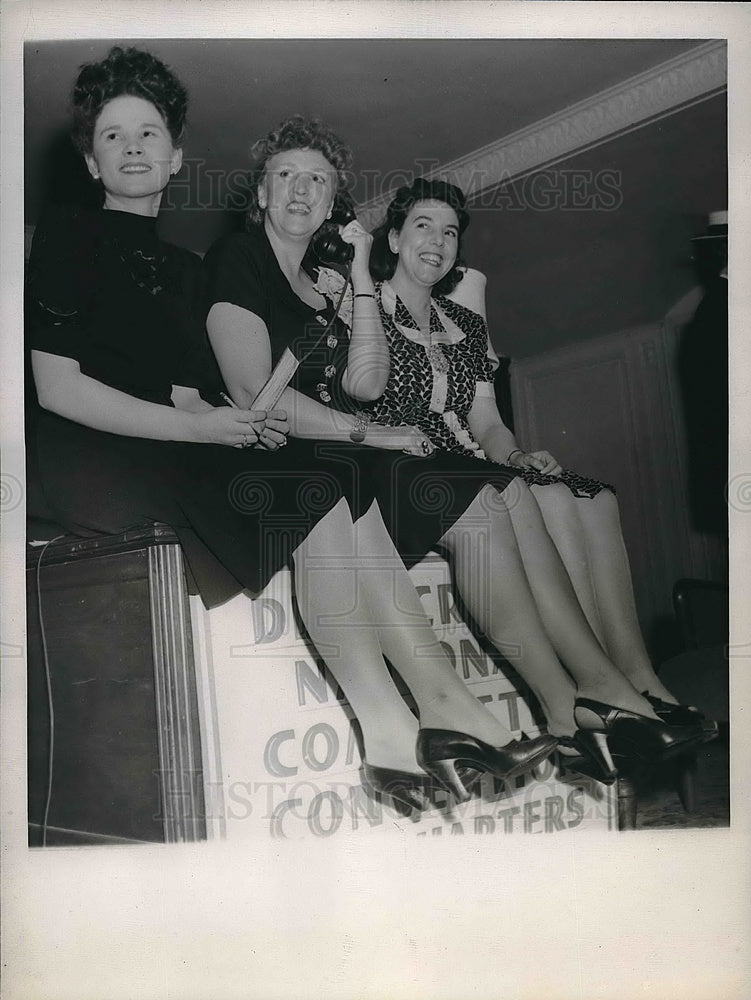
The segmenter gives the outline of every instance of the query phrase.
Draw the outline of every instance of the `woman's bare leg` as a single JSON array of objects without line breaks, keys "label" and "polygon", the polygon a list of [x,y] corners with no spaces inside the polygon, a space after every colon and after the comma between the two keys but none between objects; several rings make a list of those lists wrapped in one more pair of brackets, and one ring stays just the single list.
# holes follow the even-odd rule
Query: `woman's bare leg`
[{"label": "woman's bare leg", "polygon": [[320,521],[294,553],[296,597],[301,616],[310,636],[331,673],[344,692],[361,727],[367,760],[375,766],[419,772],[415,754],[418,722],[405,703],[394,683],[384,661],[371,610],[367,603],[358,574],[354,531],[349,508],[343,499],[328,516]]},{"label": "woman's bare leg", "polygon": [[565,676],[558,659],[562,660],[576,683],[577,693],[655,718],[650,705],[612,665],[589,628],[565,570],[534,502],[527,511],[511,497],[507,508],[505,504],[506,492],[499,494],[493,487],[485,488],[442,540],[451,553],[457,587],[476,623],[505,656],[509,641],[519,648],[520,655],[513,665],[539,698],[553,731],[559,734],[573,731],[573,720],[568,713],[572,702],[572,690],[561,681]]},{"label": "woman's bare leg", "polygon": [[422,728],[444,728],[470,734],[494,746],[503,746],[512,740],[512,735],[473,695],[462,679],[458,677],[433,631],[416,590],[384,525],[376,503],[356,523],[358,574],[375,622],[381,649],[400,674],[415,700]]},{"label": "woman's bare leg", "polygon": [[520,504],[536,503],[541,512],[545,528],[552,539],[569,577],[578,601],[590,627],[603,649],[607,652],[605,634],[589,559],[587,543],[576,500],[568,487],[561,483],[542,487],[534,486],[524,489],[514,489],[514,495]]},{"label": "woman's bare leg", "polygon": [[432,630],[413,585],[384,526],[376,504],[354,527],[344,501],[319,523],[294,554],[296,590],[300,614],[317,649],[346,696],[361,726],[367,759],[371,765],[419,772],[414,748],[419,723],[402,698],[383,660],[384,653],[398,670],[415,701],[423,728],[445,728],[467,733],[495,746],[504,746],[512,740],[512,734],[479,703],[456,673]]},{"label": "woman's bare leg", "polygon": [[509,516],[496,492],[489,488],[474,501],[461,518],[440,540],[450,554],[453,577],[460,595],[476,624],[485,636],[514,667],[530,687],[538,699],[548,722],[549,731],[555,735],[571,735],[575,729],[573,709],[577,688],[564,670],[548,637],[529,586]]},{"label": "woman's bare leg", "polygon": [[578,498],[576,502],[604,631],[605,647],[611,660],[638,691],[647,691],[652,695],[674,703],[676,699],[659,680],[652,666],[639,624],[628,557],[623,537],[617,500],[613,492],[601,491],[594,499]]},{"label": "woman's bare leg", "polygon": [[[631,574],[620,521],[617,501],[611,490],[603,490],[593,498],[577,497],[562,483],[548,486],[532,486],[529,490],[541,511],[545,526],[561,557],[589,623],[611,661],[638,691],[646,691],[673,703],[675,699],[657,678],[645,646],[636,611]],[[521,495],[520,504],[527,503],[526,496]]]}]

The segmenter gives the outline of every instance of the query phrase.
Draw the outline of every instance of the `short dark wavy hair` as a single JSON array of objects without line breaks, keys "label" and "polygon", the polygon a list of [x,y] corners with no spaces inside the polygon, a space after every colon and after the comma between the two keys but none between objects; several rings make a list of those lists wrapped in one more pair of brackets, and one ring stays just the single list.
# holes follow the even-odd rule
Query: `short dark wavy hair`
[{"label": "short dark wavy hair", "polygon": [[319,151],[337,172],[337,183],[334,208],[339,207],[341,197],[350,185],[353,158],[351,150],[330,127],[318,119],[308,119],[298,113],[287,119],[261,139],[255,142],[251,149],[252,166],[248,176],[249,187],[246,220],[247,227],[263,222],[263,211],[258,204],[258,187],[264,175],[268,160],[279,152],[287,150],[308,149]]},{"label": "short dark wavy hair", "polygon": [[375,281],[388,280],[394,275],[398,261],[398,255],[393,253],[389,246],[388,235],[393,230],[400,232],[412,208],[418,203],[430,200],[442,202],[451,207],[457,215],[459,230],[457,245],[457,257],[452,268],[434,287],[434,294],[445,295],[451,292],[462,279],[460,268],[464,266],[462,255],[462,236],[470,222],[466,204],[466,197],[460,188],[446,181],[417,178],[412,184],[400,187],[388,207],[385,220],[374,230],[370,258],[370,271]]},{"label": "short dark wavy hair", "polygon": [[164,119],[175,147],[181,146],[184,136],[188,96],[186,90],[175,75],[156,57],[145,51],[114,46],[103,61],[85,64],[81,68],[72,94],[73,120],[72,140],[81,154],[90,155],[92,151],[94,130],[98,116],[109,101],[124,95],[139,97],[153,104]]}]

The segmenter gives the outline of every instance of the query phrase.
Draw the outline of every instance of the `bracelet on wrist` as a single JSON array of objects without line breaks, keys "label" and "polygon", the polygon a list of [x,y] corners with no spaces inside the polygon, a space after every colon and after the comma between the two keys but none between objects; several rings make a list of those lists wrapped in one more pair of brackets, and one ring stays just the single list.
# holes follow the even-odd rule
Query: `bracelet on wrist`
[{"label": "bracelet on wrist", "polygon": [[504,464],[511,465],[511,459],[517,454],[524,454],[521,448],[514,448],[508,455]]},{"label": "bracelet on wrist", "polygon": [[371,414],[361,410],[355,414],[355,425],[349,435],[352,442],[359,444],[363,442],[366,436],[368,427],[371,421]]},{"label": "bracelet on wrist", "polygon": [[366,298],[375,299],[375,293],[354,293],[354,299],[362,298]]}]

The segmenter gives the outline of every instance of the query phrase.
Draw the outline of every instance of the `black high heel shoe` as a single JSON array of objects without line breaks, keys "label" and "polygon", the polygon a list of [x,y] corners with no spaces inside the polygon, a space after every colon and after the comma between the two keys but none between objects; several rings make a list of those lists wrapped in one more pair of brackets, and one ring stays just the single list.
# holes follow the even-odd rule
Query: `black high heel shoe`
[{"label": "black high heel shoe", "polygon": [[441,729],[421,729],[418,733],[416,750],[418,762],[423,769],[457,797],[460,802],[468,801],[470,794],[460,775],[460,764],[493,774],[502,779],[511,779],[527,771],[543,761],[557,747],[557,738],[549,736],[541,736],[527,741],[514,740],[502,747],[495,747],[467,734]]},{"label": "black high heel shoe", "polygon": [[[689,725],[671,725],[659,719],[652,719],[621,708],[587,698],[578,698],[575,703],[574,714],[578,727],[578,740],[596,760],[604,773],[618,773],[614,758],[634,759],[651,763],[680,754],[703,742],[703,733],[700,725],[695,722]],[[596,716],[599,721],[595,726],[582,724],[581,709],[587,710]]]},{"label": "black high heel shoe", "polygon": [[[405,816],[414,811],[422,812],[431,807],[433,794],[437,791],[445,791],[444,784],[436,784],[426,772],[417,773],[373,766],[363,760],[363,780],[374,792],[389,796],[399,805],[401,811]],[[468,798],[472,789],[482,777],[482,771],[476,769],[463,767],[457,769],[461,783],[466,793],[462,798]]]},{"label": "black high heel shoe", "polygon": [[720,728],[716,721],[708,719],[701,710],[694,706],[670,703],[663,700],[644,691],[642,693],[660,719],[671,725],[686,725],[699,724],[704,734],[703,742],[709,742],[717,737]]},{"label": "black high heel shoe", "polygon": [[430,793],[432,786],[429,776],[424,772],[416,773],[369,765],[368,761],[363,761],[362,770],[364,781],[374,792],[389,796],[402,807],[400,811],[406,810],[405,816],[414,811],[423,811],[430,806]]},{"label": "black high heel shoe", "polygon": [[[593,753],[587,741],[588,737],[580,738],[581,730],[577,730],[573,736],[558,736],[558,759],[562,768],[594,779],[603,784],[611,785],[616,781],[618,774],[615,768],[610,769],[598,753]],[[565,753],[566,749],[573,752]]]}]

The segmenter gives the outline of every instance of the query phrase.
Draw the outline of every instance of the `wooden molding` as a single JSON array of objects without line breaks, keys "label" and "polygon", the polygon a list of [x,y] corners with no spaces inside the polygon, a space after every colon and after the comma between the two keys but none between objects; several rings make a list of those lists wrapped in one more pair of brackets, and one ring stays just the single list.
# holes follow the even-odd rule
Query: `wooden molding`
[{"label": "wooden molding", "polygon": [[176,544],[150,547],[148,551],[155,687],[162,809],[166,843],[205,840],[206,831],[202,776],[202,766],[190,617],[180,546]]},{"label": "wooden molding", "polygon": [[[430,172],[429,177],[440,177],[456,184],[471,198],[509,181],[571,157],[627,132],[649,124],[724,91],[727,86],[727,43],[723,40],[714,40],[691,50],[485,146],[447,163]],[[366,228],[371,228],[381,221],[391,197],[390,191],[358,206],[358,217]]]},{"label": "wooden molding", "polygon": [[[426,176],[444,178],[460,186],[470,198],[534,171],[572,157],[628,131],[644,126],[723,92],[727,87],[727,44],[725,40],[713,40],[691,50],[515,132],[437,168]],[[357,206],[358,218],[366,228],[372,229],[381,222],[393,191],[388,191]],[[35,227],[28,224],[25,228],[25,258],[27,262]]]}]

